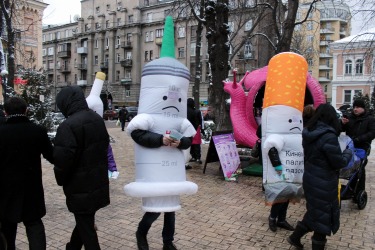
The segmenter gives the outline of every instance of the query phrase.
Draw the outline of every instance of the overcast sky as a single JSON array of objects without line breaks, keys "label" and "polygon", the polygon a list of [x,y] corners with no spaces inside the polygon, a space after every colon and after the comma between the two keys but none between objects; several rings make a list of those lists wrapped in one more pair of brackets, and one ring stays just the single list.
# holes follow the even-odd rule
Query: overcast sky
[{"label": "overcast sky", "polygon": [[81,13],[81,5],[80,0],[44,0],[45,4],[46,3],[50,5],[44,10],[43,23],[44,24],[61,24],[68,23],[73,20],[74,15],[78,14],[79,16]]}]

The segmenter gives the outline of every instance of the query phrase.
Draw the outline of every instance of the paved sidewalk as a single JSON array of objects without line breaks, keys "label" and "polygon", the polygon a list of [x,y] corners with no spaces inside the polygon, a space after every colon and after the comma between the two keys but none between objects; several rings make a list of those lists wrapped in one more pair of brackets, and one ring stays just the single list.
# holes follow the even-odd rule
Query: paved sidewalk
[{"label": "paved sidewalk", "polygon": [[[218,163],[212,163],[207,166],[206,174],[202,173],[203,165],[193,165],[193,169],[187,171],[187,178],[199,185],[199,192],[195,195],[181,197],[183,208],[176,212],[176,226],[175,243],[178,249],[226,249],[294,249],[285,241],[290,232],[280,229],[275,233],[268,229],[268,217],[270,208],[265,206],[261,186],[261,178],[241,175],[238,182],[225,182],[222,177]],[[99,239],[102,249],[136,249],[135,231],[143,213],[141,209],[141,199],[124,196],[123,188],[124,184],[134,181],[134,156],[132,139],[118,127],[109,126],[108,131],[115,141],[112,145],[120,174],[119,179],[110,181],[111,205],[98,211],[96,218]],[[375,249],[375,186],[374,182],[375,176],[375,152],[372,152],[367,168],[367,190],[369,201],[365,209],[360,211],[351,201],[343,201],[341,213],[341,226],[337,234],[328,238],[327,249]],[[65,198],[62,188],[56,185],[51,164],[43,160],[43,173],[47,210],[47,214],[43,220],[45,224],[47,237],[47,249],[64,249],[75,224],[73,215],[66,209]],[[148,238],[151,250],[162,249],[162,239],[161,235],[163,219],[162,215],[154,224],[149,233]],[[288,221],[294,225],[303,215],[305,211],[305,205],[304,201],[299,204],[290,205],[288,212]],[[23,226],[20,223],[17,239],[17,249],[28,250],[28,245]],[[311,249],[311,233],[303,238],[302,242],[306,249]],[[203,159],[209,145],[203,145]]]}]

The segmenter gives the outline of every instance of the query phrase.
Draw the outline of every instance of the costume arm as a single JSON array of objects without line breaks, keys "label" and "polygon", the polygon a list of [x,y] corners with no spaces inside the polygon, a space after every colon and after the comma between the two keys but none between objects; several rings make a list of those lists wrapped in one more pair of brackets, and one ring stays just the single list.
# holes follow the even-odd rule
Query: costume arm
[{"label": "costume arm", "polygon": [[138,129],[131,131],[131,136],[134,141],[138,144],[145,147],[150,148],[157,148],[163,146],[163,135],[159,134],[149,131],[145,130]]}]

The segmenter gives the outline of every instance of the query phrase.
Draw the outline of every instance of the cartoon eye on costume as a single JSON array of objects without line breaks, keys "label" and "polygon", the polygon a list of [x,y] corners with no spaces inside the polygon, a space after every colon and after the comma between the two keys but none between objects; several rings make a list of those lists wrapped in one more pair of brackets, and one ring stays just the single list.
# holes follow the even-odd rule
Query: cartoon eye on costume
[{"label": "cartoon eye on costume", "polygon": [[302,124],[302,120],[300,120],[301,125]]},{"label": "cartoon eye on costume", "polygon": [[163,96],[163,100],[167,100],[167,96]]},{"label": "cartoon eye on costume", "polygon": [[181,102],[181,98],[180,97],[178,101]]},{"label": "cartoon eye on costume", "polygon": [[288,122],[291,123],[292,123],[292,119],[289,119]]}]

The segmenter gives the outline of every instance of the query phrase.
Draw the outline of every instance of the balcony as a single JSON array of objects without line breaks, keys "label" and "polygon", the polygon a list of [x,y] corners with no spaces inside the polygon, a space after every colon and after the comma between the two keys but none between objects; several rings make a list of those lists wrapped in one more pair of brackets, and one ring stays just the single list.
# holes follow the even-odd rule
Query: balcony
[{"label": "balcony", "polygon": [[70,73],[71,71],[69,67],[70,66],[61,66],[58,70],[60,71],[58,72],[65,73]]},{"label": "balcony", "polygon": [[108,70],[108,61],[104,61],[106,62],[102,62],[100,65],[100,69],[103,70]]},{"label": "balcony", "polygon": [[324,64],[323,65],[319,65],[319,70],[331,70],[333,67],[333,65],[331,64],[328,65]]},{"label": "balcony", "polygon": [[156,45],[162,45],[162,37],[157,37],[159,38],[155,38],[155,41]]},{"label": "balcony", "polygon": [[87,86],[87,80],[78,80],[77,83],[78,86]]},{"label": "balcony", "polygon": [[87,70],[87,64],[78,64],[77,68],[80,70]]},{"label": "balcony", "polygon": [[332,40],[321,40],[320,42],[320,46],[327,46],[332,42],[334,41]]},{"label": "balcony", "polygon": [[77,49],[77,53],[80,54],[87,54],[88,52],[88,48],[86,47],[78,47]]},{"label": "balcony", "polygon": [[325,83],[333,81],[332,80],[331,76],[330,78],[324,77],[319,77],[319,82],[321,83]]},{"label": "balcony", "polygon": [[121,47],[125,49],[132,49],[132,42],[130,41],[123,41],[125,42],[121,42]]},{"label": "balcony", "polygon": [[71,50],[67,50],[65,51],[59,51],[57,55],[59,58],[70,58],[71,56]]},{"label": "balcony", "polygon": [[319,56],[321,58],[332,58],[333,56],[331,54],[325,53],[320,53]]},{"label": "balcony", "polygon": [[329,28],[324,28],[320,29],[320,34],[333,34],[335,32],[335,28],[331,28],[333,27]]},{"label": "balcony", "polygon": [[122,67],[127,68],[131,68],[132,66],[132,59],[123,59],[125,60],[121,60],[120,63]]},{"label": "balcony", "polygon": [[254,59],[254,51],[250,51],[246,53],[240,53],[238,54],[238,58],[242,60],[249,60]]},{"label": "balcony", "polygon": [[120,80],[120,83],[123,85],[128,85],[132,83],[132,79],[130,78],[124,78]]}]

